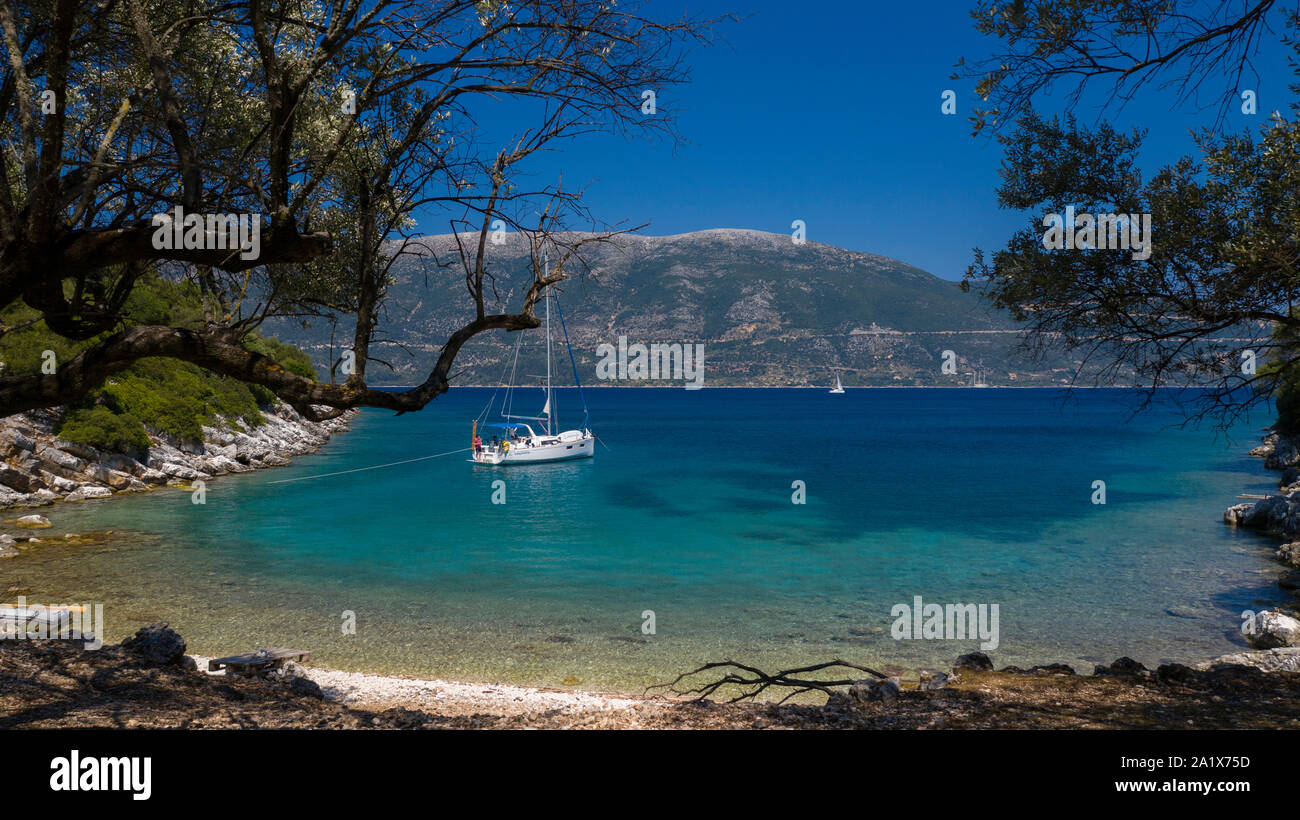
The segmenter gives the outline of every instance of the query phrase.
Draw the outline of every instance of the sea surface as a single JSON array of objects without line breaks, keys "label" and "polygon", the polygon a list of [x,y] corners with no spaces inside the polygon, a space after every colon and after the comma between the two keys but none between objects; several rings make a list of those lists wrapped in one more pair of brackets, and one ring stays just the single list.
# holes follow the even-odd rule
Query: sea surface
[{"label": "sea surface", "polygon": [[[1086,670],[1126,654],[1148,664],[1197,661],[1241,648],[1241,612],[1277,599],[1271,542],[1221,524],[1221,512],[1243,492],[1268,492],[1274,478],[1247,454],[1267,419],[1223,433],[1178,427],[1183,416],[1165,400],[1134,416],[1139,394],[1124,390],[982,389],[850,389],[843,396],[802,389],[593,389],[585,394],[600,442],[594,460],[496,469],[472,464],[464,453],[407,461],[468,446],[471,423],[493,392],[462,387],[409,416],[369,410],[317,455],[298,458],[291,467],[213,479],[200,506],[186,490],[173,489],[47,508],[54,534],[99,532],[92,545],[47,544],[1,564],[0,582],[39,603],[103,603],[107,638],[116,641],[148,622],[168,621],[196,653],[213,656],[271,645],[311,650],[313,663],[343,669],[476,681],[634,691],[710,660],[733,659],[767,668],[841,658],[895,670],[945,668],[979,639],[894,639],[894,606],[914,602],[996,604],[999,610],[997,665],[1066,662]],[[581,422],[576,391],[557,391],[561,422]]]}]

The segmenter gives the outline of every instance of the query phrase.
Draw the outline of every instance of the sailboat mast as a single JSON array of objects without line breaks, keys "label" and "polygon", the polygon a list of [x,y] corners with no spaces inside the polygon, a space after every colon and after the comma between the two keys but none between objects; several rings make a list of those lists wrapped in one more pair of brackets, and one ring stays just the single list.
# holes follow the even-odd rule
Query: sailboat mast
[{"label": "sailboat mast", "polygon": [[552,420],[554,416],[554,407],[552,403],[551,374],[551,337],[550,314],[550,296],[548,292],[546,303],[546,342],[547,364],[546,389],[546,406],[548,410],[546,422],[548,435],[552,435]]}]

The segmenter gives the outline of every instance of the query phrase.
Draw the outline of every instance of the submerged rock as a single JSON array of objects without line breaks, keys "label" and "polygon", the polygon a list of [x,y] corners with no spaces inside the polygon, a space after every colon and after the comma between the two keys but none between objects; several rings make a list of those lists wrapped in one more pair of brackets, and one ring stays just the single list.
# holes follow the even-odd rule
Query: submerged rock
[{"label": "submerged rock", "polygon": [[41,529],[51,527],[52,523],[45,517],[40,515],[28,515],[20,517],[15,525],[21,528]]}]

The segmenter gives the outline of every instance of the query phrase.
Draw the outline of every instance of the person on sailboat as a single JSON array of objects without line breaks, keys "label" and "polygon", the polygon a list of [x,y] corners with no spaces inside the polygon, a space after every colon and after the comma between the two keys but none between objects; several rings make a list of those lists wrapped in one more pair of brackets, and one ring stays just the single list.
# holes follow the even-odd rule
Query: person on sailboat
[{"label": "person on sailboat", "polygon": [[473,446],[474,452],[476,456],[481,454],[482,450],[482,441],[481,437],[477,434],[475,434],[473,440]]}]

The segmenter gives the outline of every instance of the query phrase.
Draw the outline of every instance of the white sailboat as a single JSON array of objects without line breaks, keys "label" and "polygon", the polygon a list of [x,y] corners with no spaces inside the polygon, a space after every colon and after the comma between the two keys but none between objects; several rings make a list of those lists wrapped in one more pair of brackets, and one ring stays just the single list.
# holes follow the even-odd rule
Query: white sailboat
[{"label": "white sailboat", "polygon": [[[547,463],[594,457],[595,434],[587,427],[589,416],[561,312],[559,316],[584,411],[584,420],[581,427],[560,432],[552,388],[552,364],[550,308],[553,295],[549,293],[546,299],[546,358],[545,403],[537,416],[519,416],[507,412],[512,408],[511,395],[514,372],[513,366],[502,406],[501,421],[481,425],[486,429],[500,430],[489,443],[480,438],[480,419],[485,419],[491,410],[496,396],[472,426],[473,461],[480,464],[501,466]],[[515,366],[518,360],[518,347],[515,348]],[[536,422],[538,429],[528,422]]]},{"label": "white sailboat", "polygon": [[827,392],[833,394],[841,394],[846,393],[842,385],[840,378],[837,373],[836,378],[835,386]]}]

